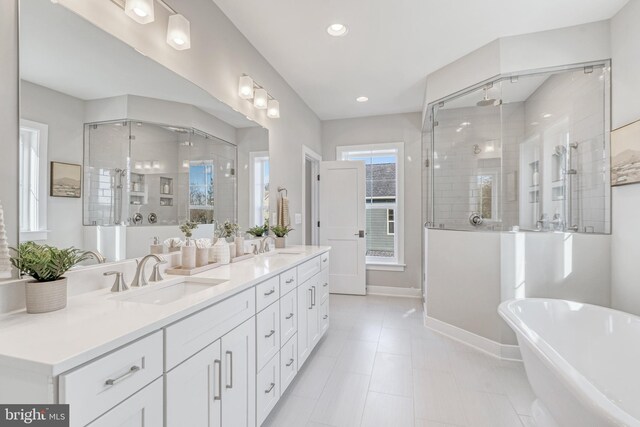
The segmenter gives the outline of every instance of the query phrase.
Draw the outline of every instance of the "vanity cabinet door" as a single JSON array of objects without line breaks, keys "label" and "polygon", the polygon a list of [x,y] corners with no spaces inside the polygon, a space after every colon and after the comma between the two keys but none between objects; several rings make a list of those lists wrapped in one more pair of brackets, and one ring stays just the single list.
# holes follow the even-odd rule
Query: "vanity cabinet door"
[{"label": "vanity cabinet door", "polygon": [[252,318],[234,329],[221,338],[222,374],[222,427],[244,427],[255,426],[256,422],[256,341],[255,322]]},{"label": "vanity cabinet door", "polygon": [[318,274],[303,284],[298,288],[298,361],[298,370],[306,360],[315,345],[319,339],[318,302]]},{"label": "vanity cabinet door", "polygon": [[224,386],[222,375],[221,340],[217,340],[213,343],[166,374],[166,427],[182,427],[186,425],[193,427],[221,427],[222,390]]},{"label": "vanity cabinet door", "polygon": [[158,378],[152,383],[127,399],[88,425],[88,427],[155,427],[163,425],[163,385],[162,378]]},{"label": "vanity cabinet door", "polygon": [[308,281],[298,287],[297,292],[298,309],[297,312],[298,323],[297,327],[298,331],[297,335],[298,347],[298,369],[300,369],[309,355],[311,348],[308,338],[308,325],[310,314],[313,308],[311,304],[312,299],[311,294],[312,290]]}]

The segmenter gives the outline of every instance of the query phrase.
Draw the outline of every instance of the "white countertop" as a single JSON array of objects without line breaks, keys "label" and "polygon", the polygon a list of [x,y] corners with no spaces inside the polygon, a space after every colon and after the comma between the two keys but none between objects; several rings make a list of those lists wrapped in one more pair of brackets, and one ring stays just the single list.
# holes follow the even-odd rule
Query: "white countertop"
[{"label": "white countertop", "polygon": [[157,305],[119,300],[125,293],[143,291],[147,288],[138,288],[120,293],[111,293],[109,288],[102,289],[70,297],[66,309],[44,314],[27,314],[24,309],[0,315],[0,365],[55,376],[191,314],[249,288],[298,264],[328,251],[330,247],[302,246],[287,247],[286,252],[301,252],[297,254],[259,256],[213,269],[190,277],[166,275],[163,283],[176,283],[194,278],[200,282],[210,279],[225,279],[229,281],[163,305]]}]

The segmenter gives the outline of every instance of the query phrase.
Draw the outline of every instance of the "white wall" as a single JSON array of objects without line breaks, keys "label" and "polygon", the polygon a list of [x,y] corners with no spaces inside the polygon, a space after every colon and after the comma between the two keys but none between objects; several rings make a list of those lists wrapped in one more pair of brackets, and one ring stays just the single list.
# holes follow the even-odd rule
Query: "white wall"
[{"label": "white wall", "polygon": [[[23,81],[21,88],[21,118],[38,122],[48,125],[48,132],[47,167],[49,171],[51,161],[83,165],[83,130],[84,102],[80,99],[69,96],[29,82]],[[82,215],[82,198],[68,198],[47,196],[47,227],[50,231],[46,243],[61,247],[74,247],[83,248]]]},{"label": "white wall", "polygon": [[[168,15],[162,7],[155,8],[156,22],[144,25],[139,25],[126,16],[121,10],[110,2],[101,0],[60,0],[60,4],[69,8],[166,67],[191,81],[222,101],[258,122],[270,130],[271,187],[285,186],[288,190],[292,215],[302,211],[302,181],[299,174],[302,169],[302,144],[321,152],[320,120],[277,72],[260,54],[211,0],[174,0],[170,5],[191,21],[191,50],[178,52],[165,44]],[[250,75],[280,101],[281,119],[268,119],[264,111],[255,110],[252,105],[237,96],[238,79],[243,72]],[[290,235],[291,243],[301,243],[303,230],[295,230]]]},{"label": "white wall", "polygon": [[390,286],[420,289],[421,261],[421,234],[415,230],[422,230],[421,197],[422,197],[421,180],[421,113],[409,113],[392,115],[350,119],[323,121],[322,126],[322,154],[323,160],[336,160],[336,146],[378,143],[404,142],[405,165],[405,187],[404,192],[405,204],[404,209],[405,231],[404,253],[406,268],[404,272],[373,271],[367,271],[367,286]]},{"label": "white wall", "polygon": [[[640,269],[638,268],[640,256],[640,184],[612,188],[612,307],[640,315]],[[612,125],[614,129],[634,121],[640,119],[640,25],[640,0],[631,0],[611,21],[612,77]]]},{"label": "white wall", "polygon": [[2,37],[0,37],[0,74],[3,80],[0,86],[0,127],[3,137],[0,141],[0,145],[3,159],[7,160],[0,169],[0,200],[3,204],[7,236],[10,245],[16,245],[18,241],[18,185],[16,181],[18,174],[19,111],[18,106],[19,81],[18,64],[18,0],[5,0],[0,3],[0,28],[2,28]]}]

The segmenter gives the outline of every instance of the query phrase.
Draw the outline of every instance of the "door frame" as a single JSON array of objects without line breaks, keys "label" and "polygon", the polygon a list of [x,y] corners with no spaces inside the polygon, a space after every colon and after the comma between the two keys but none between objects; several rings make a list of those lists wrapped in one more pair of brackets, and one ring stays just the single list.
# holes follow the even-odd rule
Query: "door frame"
[{"label": "door frame", "polygon": [[[322,156],[307,146],[302,145],[302,175],[303,179],[302,192],[302,224],[301,228],[303,245],[319,245],[319,227],[317,226],[319,219],[319,183],[317,178],[313,178],[319,176],[320,163],[322,160]],[[311,212],[306,212],[306,189],[307,185],[306,164],[307,160],[311,162],[312,169],[311,194]],[[312,233],[312,237],[311,242],[307,242],[306,237],[306,229],[307,221],[311,221]]]}]

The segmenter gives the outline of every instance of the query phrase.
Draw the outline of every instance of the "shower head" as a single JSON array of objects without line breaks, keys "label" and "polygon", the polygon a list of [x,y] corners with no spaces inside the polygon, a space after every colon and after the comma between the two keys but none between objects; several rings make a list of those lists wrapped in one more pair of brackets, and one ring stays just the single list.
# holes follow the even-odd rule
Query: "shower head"
[{"label": "shower head", "polygon": [[478,102],[477,103],[476,105],[480,107],[493,106],[498,106],[502,104],[502,100],[500,99],[489,98],[489,96],[488,92],[489,88],[485,86],[484,91],[484,96],[482,100]]}]

